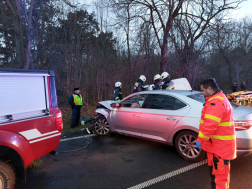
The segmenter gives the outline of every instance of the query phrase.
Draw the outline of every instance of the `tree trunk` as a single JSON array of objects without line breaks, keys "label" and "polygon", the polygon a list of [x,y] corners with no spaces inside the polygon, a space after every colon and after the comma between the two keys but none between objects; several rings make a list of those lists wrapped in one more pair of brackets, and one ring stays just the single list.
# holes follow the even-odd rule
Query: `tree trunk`
[{"label": "tree trunk", "polygon": [[130,79],[130,83],[133,83],[132,69],[131,58],[130,47],[129,42],[130,44],[129,39],[129,35],[130,29],[129,31],[130,17],[129,9],[129,5],[128,3],[127,10],[127,28],[126,35],[127,45],[128,61],[129,73]]},{"label": "tree trunk", "polygon": [[18,69],[23,68],[25,61],[25,55],[24,50],[23,39],[22,28],[21,19],[19,15],[19,11],[20,11],[17,5],[19,2],[20,4],[19,0],[16,3],[16,0],[10,0],[10,2],[14,10],[15,12],[16,10],[16,14],[13,15],[13,21],[14,33],[16,49],[16,55],[18,63]]},{"label": "tree trunk", "polygon": [[166,72],[166,67],[168,62],[167,57],[167,48],[168,50],[167,45],[167,40],[168,39],[164,38],[163,43],[161,49],[161,56],[160,69],[160,73],[164,72],[165,70]]},{"label": "tree trunk", "polygon": [[232,84],[231,72],[232,70],[231,63],[227,57],[226,57],[225,53],[221,48],[221,52],[228,66],[228,74],[229,84],[233,85]]},{"label": "tree trunk", "polygon": [[26,31],[28,44],[27,45],[26,54],[26,58],[25,69],[28,69],[30,65],[31,50],[32,36],[32,31],[33,31],[31,22],[32,20],[33,3],[35,1],[31,0],[31,3],[29,9],[30,9],[29,12],[29,17],[28,17],[26,9],[25,10],[26,18],[28,26],[25,28],[27,28]]}]

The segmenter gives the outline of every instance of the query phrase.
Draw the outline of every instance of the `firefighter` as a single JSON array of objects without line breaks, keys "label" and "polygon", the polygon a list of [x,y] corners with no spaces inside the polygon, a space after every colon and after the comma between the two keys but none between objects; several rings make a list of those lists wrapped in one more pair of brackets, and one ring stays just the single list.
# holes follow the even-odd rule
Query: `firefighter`
[{"label": "firefighter", "polygon": [[234,124],[233,117],[233,111],[232,107],[230,103],[223,92],[219,89],[217,84],[214,78],[204,79],[200,84],[200,86],[202,93],[205,97],[206,102],[202,110],[198,137],[196,143],[199,150],[203,149],[207,152],[208,164],[211,180],[212,189],[228,189],[229,185],[230,161],[236,158],[236,140]]},{"label": "firefighter", "polygon": [[161,78],[160,74],[156,74],[154,77],[154,85],[153,90],[158,90],[162,89],[163,81]]},{"label": "firefighter", "polygon": [[114,100],[115,100],[119,101],[123,99],[122,92],[121,93],[122,83],[121,82],[117,82],[115,83],[114,96]]},{"label": "firefighter", "polygon": [[72,110],[71,125],[71,128],[74,128],[78,126],[80,118],[80,112],[82,105],[83,107],[82,96],[81,97],[80,92],[79,88],[74,88],[74,93],[69,97],[68,102],[71,106]]},{"label": "firefighter", "polygon": [[164,84],[162,85],[162,89],[171,90],[171,89],[175,89],[174,82],[172,81],[171,80],[168,72],[163,72],[161,75],[161,79],[163,79]]},{"label": "firefighter", "polygon": [[146,80],[146,77],[143,75],[141,75],[135,84],[133,89],[133,93],[140,92],[146,89],[143,88],[143,84]]}]

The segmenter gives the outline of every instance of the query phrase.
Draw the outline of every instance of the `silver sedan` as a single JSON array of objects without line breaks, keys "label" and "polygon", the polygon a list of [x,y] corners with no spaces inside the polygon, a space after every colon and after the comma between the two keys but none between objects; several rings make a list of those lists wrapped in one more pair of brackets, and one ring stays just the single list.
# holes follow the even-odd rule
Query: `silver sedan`
[{"label": "silver sedan", "polygon": [[[94,132],[99,135],[106,135],[112,132],[138,137],[163,143],[176,147],[176,149],[180,156],[186,160],[196,162],[205,158],[205,151],[199,151],[196,146],[196,141],[198,133],[201,114],[205,99],[201,92],[188,90],[158,90],[156,91],[149,91],[141,92],[130,95],[119,102],[113,101],[103,101],[98,103],[96,111],[97,115],[93,128]],[[232,104],[236,131],[237,145],[237,155],[244,155],[252,153],[252,108],[238,105]]]}]

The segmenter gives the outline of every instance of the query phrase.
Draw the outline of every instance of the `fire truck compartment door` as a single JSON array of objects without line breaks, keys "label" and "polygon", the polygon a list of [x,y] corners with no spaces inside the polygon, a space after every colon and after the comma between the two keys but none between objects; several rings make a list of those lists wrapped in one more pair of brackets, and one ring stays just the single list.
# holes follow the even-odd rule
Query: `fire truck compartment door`
[{"label": "fire truck compartment door", "polygon": [[13,121],[21,119],[39,116],[44,115],[45,110],[48,109],[48,94],[47,87],[46,76],[33,74],[21,74],[13,75],[9,74],[9,75],[0,74],[0,124],[7,121],[9,121],[10,115]]}]

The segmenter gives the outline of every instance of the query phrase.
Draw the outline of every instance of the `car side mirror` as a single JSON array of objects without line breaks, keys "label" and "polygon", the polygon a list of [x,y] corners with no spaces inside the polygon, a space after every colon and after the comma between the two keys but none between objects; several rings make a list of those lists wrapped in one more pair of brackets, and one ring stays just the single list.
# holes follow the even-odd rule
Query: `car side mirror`
[{"label": "car side mirror", "polygon": [[117,108],[121,106],[117,103],[112,103],[110,106],[113,108]]}]

